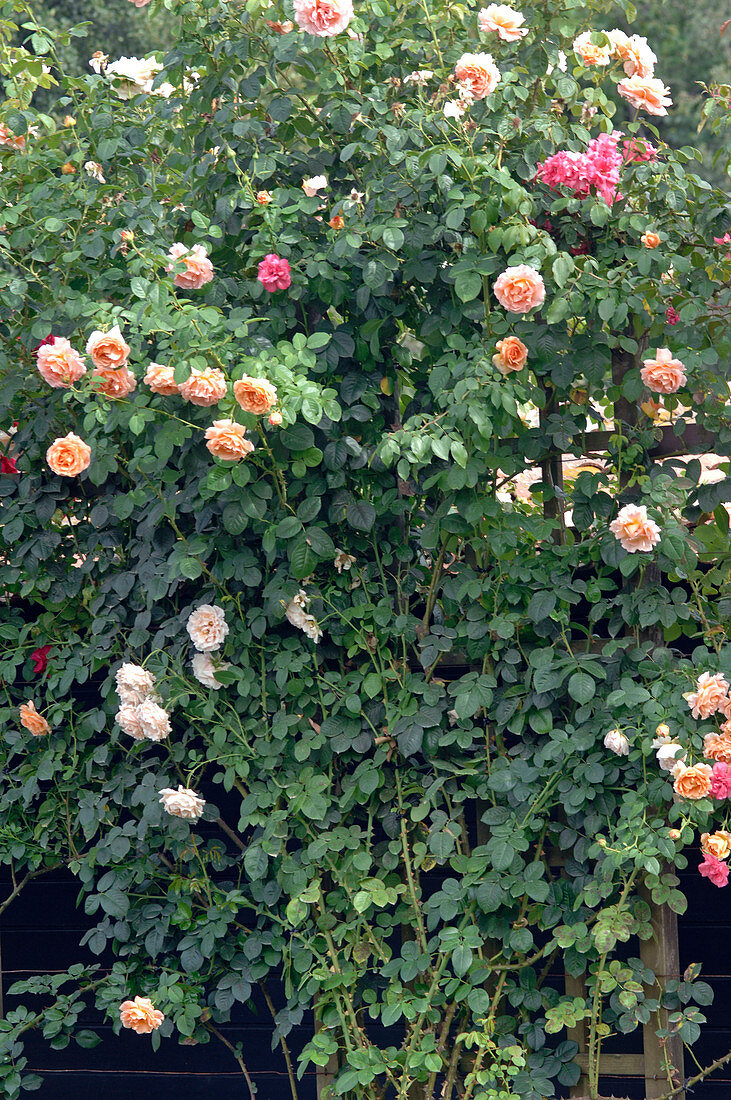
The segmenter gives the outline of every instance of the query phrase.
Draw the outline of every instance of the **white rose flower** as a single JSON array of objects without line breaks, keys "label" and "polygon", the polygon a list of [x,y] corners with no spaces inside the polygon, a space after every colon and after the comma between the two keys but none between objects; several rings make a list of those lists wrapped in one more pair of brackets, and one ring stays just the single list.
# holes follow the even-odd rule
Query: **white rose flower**
[{"label": "white rose flower", "polygon": [[226,622],[224,610],[217,605],[202,605],[190,614],[187,625],[187,631],[196,649],[202,652],[212,652],[220,648],[229,632],[229,628]]},{"label": "white rose flower", "polygon": [[130,663],[124,663],[117,672],[115,677],[117,694],[123,703],[139,704],[150,694],[155,685],[155,677],[141,666]]},{"label": "white rose flower", "polygon": [[163,70],[163,65],[154,58],[150,58],[122,57],[106,66],[105,73],[106,77],[112,81],[119,97],[126,100],[143,93],[147,94],[151,93],[154,77]]},{"label": "white rose flower", "polygon": [[663,770],[673,773],[678,763],[682,763],[684,757],[679,759],[677,755],[679,751],[683,752],[683,748],[680,743],[672,741],[665,741],[657,749],[656,756],[659,766]]},{"label": "white rose flower", "polygon": [[326,188],[328,183],[327,179],[324,175],[321,175],[302,180],[302,189],[307,197],[315,197],[318,191]]},{"label": "white rose flower", "polygon": [[136,740],[140,740],[144,739],[145,735],[140,718],[137,705],[133,703],[123,703],[118,710],[116,716],[116,722],[124,732],[132,737]]},{"label": "white rose flower", "polygon": [[192,667],[195,678],[203,685],[212,689],[219,689],[223,686],[215,677],[216,672],[230,667],[229,663],[220,661],[214,662],[209,653],[196,653],[192,659]]},{"label": "white rose flower", "polygon": [[291,624],[304,632],[313,642],[317,643],[323,635],[322,631],[314,617],[305,610],[310,601],[305,591],[301,589],[286,607],[285,612],[286,617]]},{"label": "white rose flower", "polygon": [[605,747],[614,753],[621,756],[625,756],[629,754],[630,746],[628,739],[619,729],[612,729],[605,735],[603,743]]},{"label": "white rose flower", "polygon": [[137,706],[137,712],[143,733],[145,738],[157,742],[167,738],[171,731],[171,726],[169,716],[165,709],[152,699],[148,698]]},{"label": "white rose flower", "polygon": [[84,165],[84,169],[89,176],[104,184],[106,181],[103,172],[102,166],[97,162],[91,161],[87,161]]},{"label": "white rose flower", "polygon": [[177,789],[169,788],[161,789],[159,793],[161,796],[159,800],[168,814],[196,822],[202,815],[205,804],[205,800],[200,797],[191,789],[179,785]]}]

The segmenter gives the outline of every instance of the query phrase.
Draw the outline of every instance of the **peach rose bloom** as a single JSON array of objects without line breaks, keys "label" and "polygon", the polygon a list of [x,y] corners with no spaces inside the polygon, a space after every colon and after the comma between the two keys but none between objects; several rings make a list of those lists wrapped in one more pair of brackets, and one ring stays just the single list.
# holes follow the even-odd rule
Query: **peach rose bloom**
[{"label": "peach rose bloom", "polygon": [[639,76],[634,76],[618,82],[617,91],[635,108],[645,110],[649,113],[658,116],[667,116],[667,107],[672,105],[669,88],[665,86],[661,80],[653,78],[646,78]]},{"label": "peach rose bloom", "polygon": [[221,369],[208,367],[201,370],[193,369],[188,379],[179,385],[179,394],[186,400],[197,406],[207,407],[216,404],[225,396],[227,391],[226,378]]},{"label": "peach rose bloom", "polygon": [[244,411],[258,415],[262,415],[270,411],[277,403],[277,391],[275,386],[266,380],[243,375],[241,379],[235,382],[233,388],[235,398]]},{"label": "peach rose bloom", "polygon": [[0,123],[0,146],[21,150],[25,148],[26,142],[26,138],[24,134],[18,135],[14,134],[4,123]]},{"label": "peach rose bloom", "polygon": [[641,241],[644,246],[649,249],[654,249],[658,247],[661,240],[658,234],[652,231],[647,231],[641,236]]},{"label": "peach rose bloom", "polygon": [[703,754],[708,758],[731,766],[731,737],[713,732],[705,735],[704,740]]},{"label": "peach rose bloom", "polygon": [[501,78],[500,73],[491,55],[486,53],[478,54],[465,54],[460,58],[455,67],[455,76],[460,85],[475,99],[479,100],[485,98],[493,92]]},{"label": "peach rose bloom", "polygon": [[131,349],[122,335],[118,324],[105,333],[97,330],[92,333],[87,342],[86,351],[91,358],[94,366],[109,369],[117,368],[126,364]]},{"label": "peach rose bloom", "polygon": [[152,1001],[146,997],[135,996],[134,1000],[125,1000],[120,1006],[120,1019],[123,1027],[134,1030],[137,1034],[149,1034],[160,1027],[165,1018],[161,1011],[154,1008]]},{"label": "peach rose bloom", "polygon": [[174,285],[184,289],[198,289],[213,280],[213,266],[207,255],[205,246],[198,244],[189,249],[182,243],[174,243],[167,254],[170,261],[166,269],[168,273],[172,272],[177,261],[182,259],[185,266],[185,270],[176,274],[173,279]]},{"label": "peach rose bloom", "polygon": [[328,37],[333,36],[345,30],[354,15],[352,0],[294,0],[294,12],[295,20],[300,29],[320,37]]},{"label": "peach rose bloom", "polygon": [[529,32],[526,28],[521,28],[525,20],[524,15],[504,4],[491,4],[486,8],[480,9],[478,16],[478,25],[480,30],[486,33],[496,32],[501,40],[508,42],[518,41]]},{"label": "peach rose bloom", "polygon": [[74,433],[68,433],[67,436],[57,438],[46,452],[46,461],[52,472],[60,476],[72,477],[77,476],[90,466],[91,458],[91,448]]},{"label": "peach rose bloom", "polygon": [[196,649],[200,652],[214,652],[220,648],[229,632],[229,628],[226,622],[224,609],[217,605],[201,605],[190,614],[186,627],[187,631]]},{"label": "peach rose bloom", "polygon": [[700,799],[709,794],[712,776],[712,769],[710,765],[701,763],[679,771],[675,779],[674,786],[675,793],[682,798],[694,800]]},{"label": "peach rose bloom", "polygon": [[30,731],[33,736],[47,735],[51,732],[51,728],[47,720],[38,713],[33,702],[29,701],[20,706],[19,711],[19,717],[21,725]]},{"label": "peach rose bloom", "polygon": [[237,461],[243,459],[254,450],[254,445],[245,438],[246,427],[230,419],[215,420],[205,433],[207,450],[215,457],[227,461]]},{"label": "peach rose bloom", "polygon": [[257,204],[263,205],[267,205],[272,202],[272,197],[271,193],[265,190],[257,191],[256,198]]},{"label": "peach rose bloom", "polygon": [[525,344],[518,338],[511,335],[497,342],[497,353],[492,358],[493,363],[504,377],[512,371],[520,371],[525,365],[527,361],[528,350]]},{"label": "peach rose bloom", "polygon": [[619,541],[624,549],[630,553],[641,551],[650,551],[660,540],[660,529],[656,523],[648,517],[646,507],[629,504],[621,509],[617,517],[609,526],[610,530]]},{"label": "peach rose bloom", "polygon": [[148,366],[143,382],[155,393],[166,396],[177,394],[179,393],[179,387],[174,378],[174,367],[151,362]]},{"label": "peach rose bloom", "polygon": [[686,696],[693,717],[697,719],[706,719],[719,711],[724,711],[728,703],[728,694],[729,686],[728,682],[722,674],[711,674],[704,672],[698,678],[695,692]]},{"label": "peach rose bloom", "polygon": [[684,364],[680,360],[674,359],[669,349],[665,348],[657,348],[656,359],[645,359],[640,373],[643,383],[652,391],[656,393],[668,394],[677,392],[687,381]]},{"label": "peach rose bloom", "polygon": [[611,46],[596,45],[591,39],[592,31],[586,31],[575,39],[573,43],[573,51],[580,58],[584,65],[589,66],[603,66],[608,65],[610,60],[612,51]]},{"label": "peach rose bloom", "polygon": [[345,227],[345,222],[344,218],[340,215],[335,215],[329,220],[328,225],[335,230],[340,230]]},{"label": "peach rose bloom", "polygon": [[657,60],[656,56],[649,46],[646,38],[636,35],[629,37],[624,35],[622,39],[617,39],[614,43],[613,55],[623,61],[626,77],[638,76],[642,78],[652,78]]},{"label": "peach rose bloom", "polygon": [[173,788],[164,788],[159,791],[160,797],[159,802],[163,804],[164,810],[170,815],[193,821],[198,820],[202,815],[205,805],[205,800],[196,794],[196,792],[179,784],[177,791]]},{"label": "peach rose bloom", "polygon": [[704,853],[712,855],[721,860],[725,860],[731,853],[731,834],[722,830],[717,830],[713,834],[705,833],[701,834],[701,848]]},{"label": "peach rose bloom", "polygon": [[282,414],[275,410],[269,415],[268,421],[271,426],[280,426],[283,421]]},{"label": "peach rose bloom", "polygon": [[67,388],[81,378],[86,372],[86,366],[82,357],[71,345],[67,338],[55,337],[53,343],[40,346],[37,352],[37,368],[44,380],[51,386],[55,388]]},{"label": "peach rose bloom", "polygon": [[541,306],[545,299],[545,286],[542,277],[538,271],[529,265],[521,264],[507,269],[499,275],[493,287],[496,298],[502,307],[511,312],[520,313],[528,313],[533,309]]},{"label": "peach rose bloom", "polygon": [[134,375],[125,365],[116,369],[112,368],[96,367],[92,374],[92,383],[97,391],[110,398],[117,399],[126,398],[136,387],[136,379]]}]

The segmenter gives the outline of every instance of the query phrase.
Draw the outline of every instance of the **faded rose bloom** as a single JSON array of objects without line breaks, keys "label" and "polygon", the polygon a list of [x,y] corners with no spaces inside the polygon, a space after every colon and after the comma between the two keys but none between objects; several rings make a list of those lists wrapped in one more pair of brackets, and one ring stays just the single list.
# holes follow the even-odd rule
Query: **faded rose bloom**
[{"label": "faded rose bloom", "polygon": [[64,437],[57,438],[46,452],[46,461],[51,471],[59,476],[73,477],[77,476],[90,466],[91,458],[91,448],[74,433],[69,433]]},{"label": "faded rose bloom", "polygon": [[177,791],[172,788],[161,789],[159,793],[161,796],[159,800],[168,814],[192,821],[197,821],[202,815],[206,802],[191,789],[186,788],[179,784]]},{"label": "faded rose bloom", "polygon": [[727,762],[718,762],[713,765],[713,774],[711,782],[710,795],[717,800],[722,800],[731,797],[731,768]]},{"label": "faded rose bloom", "polygon": [[102,51],[96,51],[92,56],[89,62],[90,67],[98,74],[100,74],[107,69],[106,68],[109,61],[109,56],[104,54]]},{"label": "faded rose bloom", "polygon": [[291,270],[287,258],[281,258],[275,254],[267,254],[258,266],[258,280],[270,294],[278,290],[286,290],[291,284]]},{"label": "faded rose bloom", "polygon": [[617,518],[608,526],[610,530],[628,553],[634,553],[638,551],[650,551],[661,539],[660,529],[656,523],[648,517],[646,507],[629,504],[623,507],[618,514]]},{"label": "faded rose bloom", "polygon": [[319,190],[324,190],[328,184],[327,178],[323,175],[319,175],[314,177],[303,179],[302,184],[302,189],[307,197],[316,197]]},{"label": "faded rose bloom", "polygon": [[[119,98],[126,100],[138,95],[150,93],[155,76],[163,70],[163,64],[151,58],[122,57],[103,68],[107,79],[111,79]],[[100,67],[95,70],[99,73],[103,67],[100,60]],[[95,67],[93,63],[97,55],[95,54],[90,64]]]},{"label": "faded rose bloom", "polygon": [[710,765],[702,763],[681,770],[675,775],[674,790],[679,797],[691,800],[698,800],[709,794],[712,776],[712,769]]},{"label": "faded rose bloom", "polygon": [[124,732],[136,740],[142,740],[146,737],[139,713],[137,703],[125,702],[119,707],[115,717],[116,722]]},{"label": "faded rose bloom", "polygon": [[629,139],[624,140],[621,145],[623,156],[626,163],[637,163],[653,161],[657,159],[659,155],[658,150],[652,143],[643,138],[638,139],[633,137]]},{"label": "faded rose bloom", "polygon": [[101,183],[106,183],[106,180],[104,176],[102,166],[97,162],[96,162],[90,160],[84,163],[84,169],[89,176]]},{"label": "faded rose bloom", "polygon": [[220,648],[229,632],[229,628],[226,622],[224,610],[217,605],[201,605],[190,614],[186,629],[196,649],[201,652],[213,652]]},{"label": "faded rose bloom", "polygon": [[159,364],[154,362],[150,362],[143,380],[144,383],[155,393],[166,396],[177,394],[179,393],[179,387],[174,378],[174,369],[172,366]]},{"label": "faded rose bloom", "polygon": [[573,43],[573,50],[585,66],[605,66],[609,64],[611,56],[611,45],[597,45],[591,41],[592,31],[586,31],[577,37]]},{"label": "faded rose bloom", "polygon": [[176,273],[173,280],[174,285],[187,290],[198,289],[213,280],[213,266],[207,255],[206,247],[199,244],[189,248],[181,243],[174,243],[171,247],[168,254],[169,263],[166,269],[168,273],[172,273],[178,261],[182,260],[186,270]]},{"label": "faded rose bloom", "polygon": [[125,703],[140,703],[152,692],[155,686],[155,676],[141,666],[127,662],[121,665],[115,676],[116,691],[121,701]]},{"label": "faded rose bloom", "polygon": [[265,379],[255,378],[244,375],[234,383],[233,388],[235,399],[245,412],[260,415],[267,413],[276,405],[278,399],[276,387]]},{"label": "faded rose bloom", "polygon": [[215,420],[212,425],[206,429],[205,435],[207,448],[214,457],[227,461],[237,461],[243,459],[254,450],[254,445],[245,437],[246,427],[230,419]]},{"label": "faded rose bloom", "polygon": [[450,100],[444,103],[443,111],[445,118],[461,119],[468,109],[464,102],[457,100]]},{"label": "faded rose bloom", "polygon": [[478,25],[480,30],[486,33],[497,33],[500,39],[507,42],[513,42],[518,41],[529,32],[521,26],[525,21],[524,15],[504,4],[493,4],[478,11]]},{"label": "faded rose bloom", "polygon": [[47,720],[41,715],[37,711],[32,701],[28,701],[19,707],[19,719],[22,726],[30,731],[33,736],[42,736],[51,733],[51,728]]},{"label": "faded rose bloom", "polygon": [[503,376],[513,371],[520,371],[527,363],[528,350],[525,344],[516,336],[509,336],[497,342],[497,354],[493,355],[492,361]]},{"label": "faded rose bloom", "polygon": [[115,326],[105,333],[95,330],[88,339],[86,346],[86,353],[91,357],[93,366],[108,369],[117,368],[126,365],[131,349],[122,335],[119,325]]},{"label": "faded rose bloom", "polygon": [[711,834],[706,832],[701,835],[701,848],[703,853],[712,855],[720,860],[725,860],[731,853],[731,834],[722,830],[718,830]]},{"label": "faded rose bloom", "polygon": [[266,24],[272,32],[280,35],[287,34],[294,30],[294,25],[290,20],[282,21],[274,21],[266,20]]},{"label": "faded rose bloom", "polygon": [[638,76],[633,76],[618,82],[617,91],[635,108],[645,110],[649,113],[658,116],[667,116],[667,108],[673,104],[670,95],[670,89],[665,86],[661,80],[653,78],[645,78]]},{"label": "faded rose bloom", "polygon": [[723,887],[727,885],[729,876],[729,869],[728,864],[717,859],[715,856],[708,854],[698,868],[699,872],[703,877],[707,877],[713,884],[719,887]]},{"label": "faded rose bloom", "polygon": [[61,171],[63,175],[67,175],[76,174],[76,169],[71,162],[67,162],[62,165]]},{"label": "faded rose bloom", "polygon": [[731,766],[731,737],[723,734],[713,732],[705,735],[703,754],[708,758]]},{"label": "faded rose bloom", "polygon": [[294,0],[294,12],[295,20],[300,29],[319,37],[328,37],[333,36],[345,30],[352,19],[354,15],[352,0]]},{"label": "faded rose bloom", "polygon": [[36,648],[30,655],[30,659],[34,665],[34,675],[40,675],[46,671],[48,664],[48,655],[53,647],[49,644]]},{"label": "faded rose bloom", "polygon": [[463,54],[455,66],[455,76],[460,85],[467,90],[472,98],[478,100],[483,99],[490,95],[494,90],[501,78],[500,73],[491,55],[487,53],[473,54]]},{"label": "faded rose bloom", "polygon": [[109,398],[118,399],[126,398],[136,387],[136,378],[126,365],[116,369],[112,368],[96,367],[92,374],[92,383],[95,389]]},{"label": "faded rose bloom", "polygon": [[628,739],[624,733],[618,729],[612,729],[607,732],[604,738],[603,743],[605,747],[617,755],[624,756],[628,755],[630,750],[630,744]]},{"label": "faded rose bloom", "polygon": [[679,359],[674,359],[669,349],[665,348],[657,348],[656,359],[645,359],[640,373],[644,384],[653,392],[657,393],[668,394],[677,392],[687,381],[684,364]]},{"label": "faded rose bloom", "polygon": [[150,0],[130,0],[130,2],[134,4],[137,8],[142,8],[152,1]]},{"label": "faded rose bloom", "polygon": [[403,82],[405,84],[413,83],[416,86],[424,87],[434,75],[433,70],[416,70],[405,76]]},{"label": "faded rose bloom", "polygon": [[179,392],[181,397],[195,405],[202,407],[208,407],[218,403],[227,393],[226,377],[220,369],[207,367],[201,370],[193,369],[187,380],[179,385]]},{"label": "faded rose bloom", "polygon": [[342,574],[343,570],[348,571],[352,568],[352,566],[356,561],[355,557],[336,547],[335,557],[333,563],[339,574]]},{"label": "faded rose bloom", "polygon": [[137,1034],[149,1034],[160,1027],[165,1018],[162,1012],[154,1008],[152,1001],[146,997],[135,996],[134,1000],[125,1000],[120,1006],[120,1019],[123,1027],[134,1030]]},{"label": "faded rose bloom", "polygon": [[644,246],[649,249],[655,249],[660,245],[661,239],[659,235],[652,231],[646,231],[641,237],[641,241]]},{"label": "faded rose bloom", "polygon": [[46,382],[54,388],[67,388],[80,379],[86,372],[86,366],[82,357],[71,345],[68,339],[59,337],[52,337],[51,343],[39,346],[36,353],[38,371]]},{"label": "faded rose bloom", "polygon": [[704,671],[698,678],[695,692],[686,696],[693,717],[697,719],[707,719],[719,711],[724,712],[728,702],[729,683],[721,673],[713,674]]},{"label": "faded rose bloom", "polygon": [[328,221],[328,225],[332,228],[336,230],[340,230],[345,227],[345,222],[344,218],[340,215],[335,215]]},{"label": "faded rose bloom", "polygon": [[508,268],[497,277],[494,286],[494,293],[501,306],[510,312],[519,313],[527,313],[543,304],[545,297],[545,287],[542,277],[538,271],[529,265],[522,264]]},{"label": "faded rose bloom", "polygon": [[214,661],[211,657],[209,653],[196,653],[193,657],[191,662],[194,676],[203,686],[216,690],[221,688],[222,684],[216,678],[216,672],[230,668],[229,663],[218,660]]},{"label": "faded rose bloom", "polygon": [[152,698],[148,697],[136,706],[137,713],[145,738],[157,742],[167,738],[171,731],[170,717],[164,708]]},{"label": "faded rose bloom", "polygon": [[658,747],[656,754],[657,761],[661,769],[672,773],[679,761],[682,762],[685,757],[685,753],[681,744],[677,742],[667,741]]},{"label": "faded rose bloom", "polygon": [[316,620],[306,609],[309,603],[309,598],[304,590],[300,589],[297,595],[290,601],[285,610],[286,617],[291,624],[301,630],[315,643],[319,642],[323,633]]}]

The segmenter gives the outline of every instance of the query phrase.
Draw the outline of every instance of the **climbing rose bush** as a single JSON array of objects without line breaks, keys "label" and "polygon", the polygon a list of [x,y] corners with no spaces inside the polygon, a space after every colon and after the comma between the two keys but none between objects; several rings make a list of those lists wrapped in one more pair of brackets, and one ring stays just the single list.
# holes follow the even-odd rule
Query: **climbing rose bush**
[{"label": "climbing rose bush", "polygon": [[[168,55],[118,59],[90,34],[88,72],[65,73],[58,57],[65,43],[16,0],[0,0],[0,190],[0,409],[2,750],[0,856],[17,888],[51,871],[74,879],[87,922],[82,965],[15,984],[0,1037],[4,1096],[40,1084],[21,1061],[25,1032],[94,1043],[75,1023],[84,1009],[139,1034],[145,1057],[163,1041],[219,1042],[224,1024],[264,1003],[292,1100],[305,1096],[302,1074],[326,1066],[334,1096],[371,1100],[413,1096],[491,1100],[564,1095],[573,1085],[598,1098],[604,1038],[673,1018],[668,1057],[697,1039],[712,989],[693,975],[657,986],[638,949],[653,932],[648,901],[684,911],[677,875],[689,846],[701,861],[694,890],[727,884],[731,750],[728,629],[729,277],[727,197],[704,183],[693,150],[669,148],[661,125],[672,104],[672,75],[645,40],[605,22],[608,4],[466,6],[339,0],[150,0],[173,14],[180,34]],[[588,1067],[576,1062],[575,1027],[586,1028]],[[566,991],[562,969],[586,982],[585,997]],[[726,125],[712,93],[707,124]],[[149,4],[133,0],[143,28]],[[248,1075],[245,1045],[233,1061]]]}]

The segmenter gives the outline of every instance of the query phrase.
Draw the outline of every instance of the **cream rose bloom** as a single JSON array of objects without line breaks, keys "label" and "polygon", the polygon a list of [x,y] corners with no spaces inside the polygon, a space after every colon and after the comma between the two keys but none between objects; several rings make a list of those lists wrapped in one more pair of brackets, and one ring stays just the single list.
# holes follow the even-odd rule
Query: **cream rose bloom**
[{"label": "cream rose bloom", "polygon": [[291,624],[304,632],[314,643],[318,643],[324,634],[316,620],[306,609],[310,601],[306,592],[301,589],[285,608],[286,618]]},{"label": "cream rose bloom", "polygon": [[666,741],[659,746],[656,753],[656,759],[661,769],[672,773],[678,762],[683,762],[685,754],[682,746],[679,742]]},{"label": "cream rose bloom", "polygon": [[603,743],[605,747],[617,755],[624,756],[628,755],[630,750],[630,744],[628,739],[624,733],[620,730],[615,728],[607,732],[604,738]]},{"label": "cream rose bloom", "polygon": [[648,517],[646,507],[629,504],[621,509],[617,517],[609,526],[610,530],[628,553],[634,553],[638,551],[648,552],[660,541],[661,536],[660,529],[656,523]]},{"label": "cream rose bloom", "polygon": [[152,1002],[149,998],[136,996],[133,1000],[125,1000],[120,1006],[120,1019],[123,1027],[134,1030],[137,1034],[149,1034],[160,1027],[165,1018],[163,1013],[159,1010],[155,1009]]},{"label": "cream rose bloom", "polygon": [[152,741],[158,742],[167,738],[172,730],[168,712],[150,697],[146,697],[136,708],[141,727],[145,738]]},{"label": "cream rose bloom", "polygon": [[501,78],[500,73],[492,57],[488,52],[478,54],[464,54],[455,65],[455,77],[462,88],[468,91],[471,97],[476,100],[484,99],[493,92]]},{"label": "cream rose bloom", "polygon": [[46,461],[51,471],[59,476],[73,477],[77,476],[90,466],[91,460],[91,448],[74,433],[69,433],[64,437],[57,438],[46,452]]},{"label": "cream rose bloom", "polygon": [[115,326],[105,333],[99,330],[95,330],[88,339],[86,346],[86,352],[90,356],[95,367],[110,369],[118,368],[125,365],[131,350],[122,335],[119,325]]},{"label": "cream rose bloom", "polygon": [[508,42],[518,41],[529,31],[521,26],[525,21],[524,15],[505,4],[490,4],[489,6],[480,10],[478,14],[478,25],[480,30],[486,33],[497,33],[501,40]]},{"label": "cream rose bloom", "polygon": [[214,661],[208,652],[201,652],[194,655],[191,663],[194,676],[203,686],[216,690],[220,689],[222,685],[216,678],[216,672],[230,668],[230,663],[221,661]]},{"label": "cream rose bloom", "polygon": [[202,815],[206,802],[192,790],[179,785],[177,791],[172,788],[165,788],[160,790],[160,801],[168,814],[192,821],[198,820]]},{"label": "cream rose bloom", "polygon": [[696,692],[689,694],[686,698],[693,717],[697,719],[707,719],[719,711],[725,712],[728,700],[729,683],[722,674],[712,674],[705,672],[699,676],[696,686]]},{"label": "cream rose bloom", "polygon": [[122,664],[115,676],[116,690],[121,702],[136,704],[142,702],[153,690],[155,686],[155,676],[141,666],[128,662]]},{"label": "cream rose bloom", "polygon": [[324,190],[328,184],[327,177],[322,175],[312,177],[303,179],[302,184],[302,189],[307,197],[316,197],[319,190]]},{"label": "cream rose bloom", "polygon": [[116,722],[124,732],[136,740],[141,740],[145,739],[145,733],[136,703],[126,702],[121,705],[118,710],[115,717]]},{"label": "cream rose bloom", "polygon": [[179,393],[179,388],[174,378],[174,368],[171,366],[150,362],[143,380],[146,385],[155,393],[165,396],[175,395]]},{"label": "cream rose bloom", "polygon": [[188,620],[186,629],[196,649],[201,652],[212,652],[218,650],[223,644],[229,632],[229,628],[225,618],[225,611],[218,605],[202,605],[192,612]]},{"label": "cream rose bloom", "polygon": [[654,359],[645,359],[640,373],[644,384],[653,392],[657,393],[668,394],[677,392],[687,381],[684,364],[680,360],[673,358],[672,354],[668,348],[658,348]]},{"label": "cream rose bloom", "polygon": [[120,98],[126,100],[140,94],[149,94],[152,89],[152,84],[155,77],[164,68],[161,63],[152,58],[122,57],[107,65],[104,71],[107,78],[111,80]]}]

